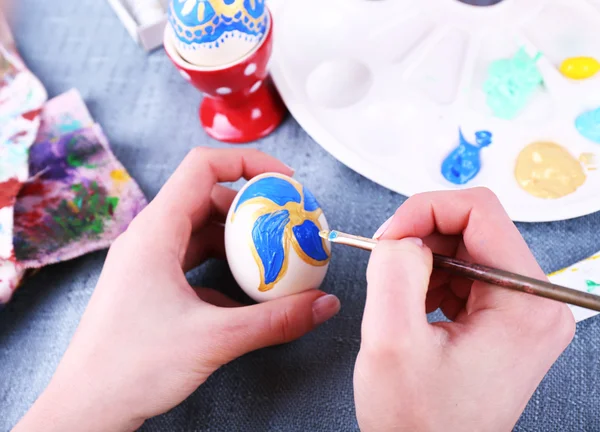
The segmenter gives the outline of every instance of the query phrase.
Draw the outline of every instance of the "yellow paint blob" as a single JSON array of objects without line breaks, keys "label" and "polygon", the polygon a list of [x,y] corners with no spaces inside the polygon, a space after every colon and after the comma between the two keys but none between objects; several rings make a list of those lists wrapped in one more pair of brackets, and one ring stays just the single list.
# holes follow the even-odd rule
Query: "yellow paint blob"
[{"label": "yellow paint blob", "polygon": [[560,71],[564,76],[572,79],[581,80],[590,78],[600,71],[600,62],[593,58],[589,57],[575,57],[567,59],[561,64]]},{"label": "yellow paint blob", "polygon": [[556,143],[548,142],[537,142],[525,147],[518,156],[515,171],[515,177],[518,183],[525,191],[534,196],[546,199],[558,199],[574,192],[585,182],[586,177],[581,163],[564,148]]},{"label": "yellow paint blob", "polygon": [[116,169],[118,170],[113,170],[110,174],[111,178],[115,181],[118,182],[124,182],[129,181],[130,177],[126,171],[121,169]]}]

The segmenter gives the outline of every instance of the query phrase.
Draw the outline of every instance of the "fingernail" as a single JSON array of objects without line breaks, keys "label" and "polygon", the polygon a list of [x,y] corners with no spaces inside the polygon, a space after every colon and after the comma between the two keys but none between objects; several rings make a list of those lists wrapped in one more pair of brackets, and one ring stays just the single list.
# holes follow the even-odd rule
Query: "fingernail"
[{"label": "fingernail", "polygon": [[373,237],[373,239],[378,239],[386,232],[392,221],[394,216],[392,216],[384,222],[376,232]]},{"label": "fingernail", "polygon": [[283,164],[291,171],[291,175],[292,177],[295,173],[295,169],[286,164]]},{"label": "fingernail", "polygon": [[336,296],[328,294],[321,297],[314,301],[312,308],[313,318],[314,325],[317,326],[322,324],[334,316],[339,312],[341,305],[339,300]]},{"label": "fingernail", "polygon": [[423,247],[424,243],[423,243],[422,239],[418,238],[409,238],[411,237],[403,239],[403,241],[415,243],[418,247]]}]

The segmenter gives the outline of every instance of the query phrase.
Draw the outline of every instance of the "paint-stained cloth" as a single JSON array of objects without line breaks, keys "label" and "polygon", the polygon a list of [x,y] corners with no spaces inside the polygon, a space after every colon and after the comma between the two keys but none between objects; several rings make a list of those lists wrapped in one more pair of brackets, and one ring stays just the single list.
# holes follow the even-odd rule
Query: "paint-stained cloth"
[{"label": "paint-stained cloth", "polygon": [[0,167],[0,304],[8,302],[27,271],[77,257],[92,251],[108,247],[146,203],[142,192],[113,154],[101,127],[93,121],[82,98],[76,90],[71,90],[45,104],[47,97],[45,88],[20,58],[4,18],[0,15]]},{"label": "paint-stained cloth", "polygon": [[22,184],[28,179],[28,152],[36,137],[40,123],[40,111],[47,98],[46,90],[41,83],[27,68],[17,51],[7,24],[0,11],[0,102],[0,304],[7,302],[22,276],[24,271],[16,264],[13,246],[14,204]]}]

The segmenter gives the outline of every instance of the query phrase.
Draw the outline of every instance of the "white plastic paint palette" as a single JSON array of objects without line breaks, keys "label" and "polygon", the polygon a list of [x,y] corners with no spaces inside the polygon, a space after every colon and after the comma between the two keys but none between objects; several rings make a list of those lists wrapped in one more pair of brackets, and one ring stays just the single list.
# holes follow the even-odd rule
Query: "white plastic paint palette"
[{"label": "white plastic paint palette", "polygon": [[[462,187],[487,186],[497,193],[513,219],[517,221],[538,222],[573,218],[600,210],[600,172],[590,171],[586,183],[573,194],[557,200],[538,199],[524,192],[513,178],[515,159],[525,146],[536,141],[553,141],[565,147],[576,157],[583,153],[595,153],[600,159],[600,146],[582,137],[574,126],[576,117],[586,111],[600,107],[600,75],[584,81],[573,81],[562,76],[558,69],[564,59],[576,56],[600,57],[600,0],[507,0],[490,7],[469,6],[454,0],[271,0],[269,4],[274,15],[275,43],[272,72],[277,85],[290,111],[305,130],[325,149],[344,164],[375,182],[404,195],[459,187],[447,181],[441,174],[441,162],[458,144],[460,127],[469,142],[475,142],[475,132],[485,130],[493,134],[492,145],[482,150],[482,168],[478,176]],[[540,51],[543,55],[537,64],[545,83],[518,117],[510,121],[495,118],[486,101],[484,86],[491,62],[514,56],[522,46],[533,57]]]}]

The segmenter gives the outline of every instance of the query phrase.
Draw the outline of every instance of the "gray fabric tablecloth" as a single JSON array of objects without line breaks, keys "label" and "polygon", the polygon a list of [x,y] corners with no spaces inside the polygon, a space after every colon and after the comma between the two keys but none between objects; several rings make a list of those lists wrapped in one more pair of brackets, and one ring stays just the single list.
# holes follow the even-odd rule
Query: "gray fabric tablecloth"
[{"label": "gray fabric tablecloth", "polygon": [[[147,56],[130,38],[105,0],[18,0],[20,12],[13,29],[23,56],[53,97],[74,87],[81,91],[95,119],[103,126],[117,155],[151,199],[191,148],[198,145],[225,146],[206,137],[195,114],[201,96],[179,76],[162,50]],[[337,248],[323,290],[336,294],[343,304],[340,315],[315,332],[290,345],[264,350],[248,355],[223,368],[178,408],[145,424],[144,431],[338,431],[357,430],[353,400],[352,371],[360,341],[360,324],[364,305],[367,253],[349,248]],[[104,251],[42,270],[18,291],[13,302],[0,311],[0,431],[10,430],[48,383],[78,323],[99,276],[105,255]],[[298,176],[319,199],[332,227],[369,236],[405,199],[377,185],[341,165],[312,141],[293,119],[289,119],[275,134],[255,145],[295,168]],[[575,339],[541,384],[516,428],[520,431],[600,431],[599,393],[600,319],[593,318],[578,325]],[[600,249],[600,213],[572,221],[518,226],[546,271],[554,271],[586,257]],[[225,263],[211,262],[190,275],[195,283],[235,290],[234,283]]]}]

